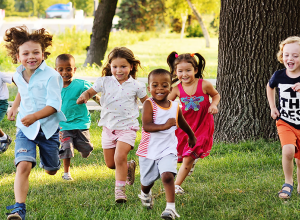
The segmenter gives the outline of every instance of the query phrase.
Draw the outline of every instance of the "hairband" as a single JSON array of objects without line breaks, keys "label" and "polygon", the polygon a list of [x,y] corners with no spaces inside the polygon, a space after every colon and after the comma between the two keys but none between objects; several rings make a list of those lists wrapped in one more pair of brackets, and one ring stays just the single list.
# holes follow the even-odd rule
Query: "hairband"
[{"label": "hairband", "polygon": [[178,58],[178,54],[176,52],[175,57],[176,58]]},{"label": "hairband", "polygon": [[191,57],[195,57],[193,56],[196,54],[192,53],[190,55]]}]

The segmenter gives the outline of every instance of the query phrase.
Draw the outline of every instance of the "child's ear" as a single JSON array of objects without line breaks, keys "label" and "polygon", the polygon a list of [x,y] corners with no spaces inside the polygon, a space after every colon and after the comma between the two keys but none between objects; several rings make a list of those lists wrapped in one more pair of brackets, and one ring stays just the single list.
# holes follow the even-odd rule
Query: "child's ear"
[{"label": "child's ear", "polygon": [[195,72],[196,75],[198,72],[198,68],[194,68]]},{"label": "child's ear", "polygon": [[150,92],[150,88],[151,87],[147,86],[148,92]]},{"label": "child's ear", "polygon": [[19,60],[19,56],[18,53],[16,54],[17,62],[22,62]]},{"label": "child's ear", "polygon": [[77,69],[78,68],[74,67],[74,75],[75,73]]}]

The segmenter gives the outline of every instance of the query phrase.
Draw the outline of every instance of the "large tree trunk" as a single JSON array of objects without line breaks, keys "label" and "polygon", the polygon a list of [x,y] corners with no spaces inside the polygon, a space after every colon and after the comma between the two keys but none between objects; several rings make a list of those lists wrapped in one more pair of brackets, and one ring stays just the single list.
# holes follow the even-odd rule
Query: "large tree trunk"
[{"label": "large tree trunk", "polygon": [[270,111],[266,95],[266,86],[269,79],[275,70],[283,68],[277,60],[276,55],[279,49],[279,42],[290,36],[300,34],[299,24],[300,22],[300,0],[225,0],[221,0],[221,6],[219,36],[219,43],[217,89],[222,97],[219,106],[220,111],[215,118],[215,140],[232,142],[236,142],[244,140],[261,138],[272,139],[277,139],[277,131],[275,126],[275,122],[270,116]]},{"label": "large tree trunk", "polygon": [[88,63],[92,65],[94,63],[99,64],[97,65],[101,66],[101,60],[103,60],[106,51],[109,38],[109,36],[112,26],[112,21],[115,14],[115,12],[118,0],[101,0],[95,13],[95,16],[92,30],[91,41],[87,54],[87,57],[84,64],[85,67]]},{"label": "large tree trunk", "polygon": [[210,46],[210,39],[209,35],[202,18],[200,14],[196,9],[193,4],[192,4],[190,0],[187,0],[188,3],[190,8],[191,8],[199,23],[202,29],[203,34],[206,41],[206,47],[209,48]]}]

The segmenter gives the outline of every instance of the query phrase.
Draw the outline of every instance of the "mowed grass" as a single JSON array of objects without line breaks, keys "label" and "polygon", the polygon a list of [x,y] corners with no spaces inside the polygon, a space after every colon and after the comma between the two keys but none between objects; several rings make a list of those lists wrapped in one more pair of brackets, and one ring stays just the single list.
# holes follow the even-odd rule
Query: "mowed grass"
[{"label": "mowed grass", "polygon": [[[186,190],[186,195],[176,196],[176,208],[182,219],[298,219],[300,215],[300,199],[295,188],[291,199],[287,201],[280,200],[276,195],[284,182],[284,178],[281,166],[281,151],[279,142],[269,142],[262,140],[234,144],[214,143],[211,155],[198,162],[192,176],[188,177],[182,186]],[[154,208],[150,210],[145,209],[137,196],[140,192],[139,165],[136,171],[136,180],[133,186],[127,186],[128,203],[124,204],[114,204],[114,171],[109,169],[105,166],[101,144],[101,128],[96,125],[99,118],[99,112],[92,113],[91,139],[95,148],[91,156],[87,159],[82,159],[77,151],[71,162],[71,171],[74,181],[68,182],[62,180],[63,168],[61,168],[55,176],[49,176],[38,166],[33,169],[30,176],[30,186],[27,199],[27,219],[34,220],[62,220],[105,219],[109,220],[116,219],[136,219],[140,220],[153,219],[160,219],[160,215],[166,206],[165,196],[162,190],[163,186],[160,179],[155,184],[153,190],[155,198]],[[6,206],[14,203],[14,194],[13,187],[15,175],[14,158],[14,142],[6,152],[0,155],[0,196],[1,200],[0,207],[0,219],[5,219]],[[5,119],[0,123],[0,127],[15,140],[15,124]],[[141,136],[140,131],[138,133],[135,149],[129,153],[128,159],[139,160],[135,154]]]}]

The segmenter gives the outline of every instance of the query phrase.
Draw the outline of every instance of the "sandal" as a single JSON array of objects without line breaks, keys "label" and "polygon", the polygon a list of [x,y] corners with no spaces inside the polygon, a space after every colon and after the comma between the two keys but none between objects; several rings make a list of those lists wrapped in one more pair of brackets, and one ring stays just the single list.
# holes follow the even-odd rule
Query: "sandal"
[{"label": "sandal", "polygon": [[[293,190],[293,186],[287,183],[283,184],[282,188],[278,193],[278,195],[282,194],[283,193],[288,195],[289,196],[285,198],[281,198],[280,195],[279,198],[283,199],[287,199],[291,198],[291,195]],[[286,187],[290,188],[290,191],[283,190],[284,187]]]}]

